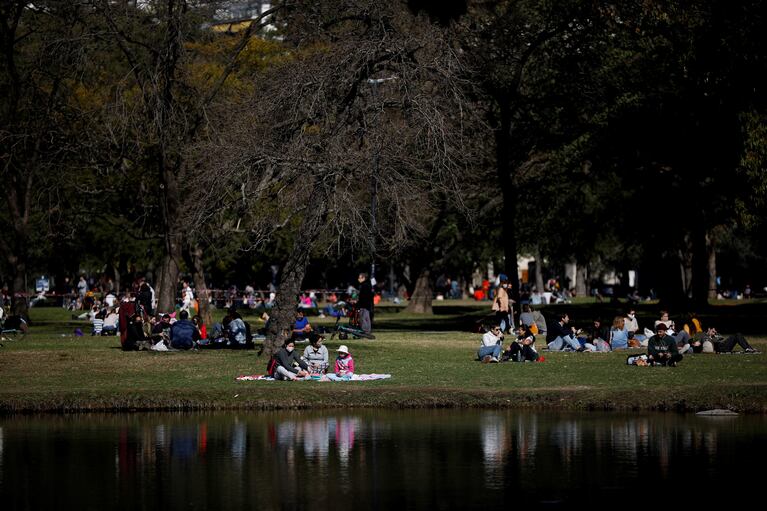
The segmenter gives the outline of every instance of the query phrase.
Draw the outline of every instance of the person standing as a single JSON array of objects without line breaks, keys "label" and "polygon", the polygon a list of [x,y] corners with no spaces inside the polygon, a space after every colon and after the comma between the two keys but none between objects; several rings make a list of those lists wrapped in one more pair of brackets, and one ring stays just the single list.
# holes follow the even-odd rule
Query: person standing
[{"label": "person standing", "polygon": [[513,317],[511,305],[513,303],[508,294],[509,288],[508,277],[504,274],[499,274],[499,286],[496,292],[493,302],[492,309],[496,314],[496,321],[500,326],[502,332],[505,333],[513,329]]},{"label": "person standing", "polygon": [[372,329],[373,298],[373,292],[372,285],[366,273],[359,273],[358,280],[360,286],[357,303],[359,315],[360,328],[366,333],[371,333]]},{"label": "person standing", "polygon": [[181,310],[189,311],[192,307],[193,309],[194,293],[188,281],[183,281],[182,290],[182,301],[183,299]]}]

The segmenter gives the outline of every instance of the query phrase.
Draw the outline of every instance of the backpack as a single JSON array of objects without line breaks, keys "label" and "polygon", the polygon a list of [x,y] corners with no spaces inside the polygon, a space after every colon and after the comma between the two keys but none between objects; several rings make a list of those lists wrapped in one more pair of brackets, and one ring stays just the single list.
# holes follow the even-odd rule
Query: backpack
[{"label": "backpack", "polygon": [[276,356],[272,356],[268,362],[266,368],[266,375],[273,378],[278,364]]}]

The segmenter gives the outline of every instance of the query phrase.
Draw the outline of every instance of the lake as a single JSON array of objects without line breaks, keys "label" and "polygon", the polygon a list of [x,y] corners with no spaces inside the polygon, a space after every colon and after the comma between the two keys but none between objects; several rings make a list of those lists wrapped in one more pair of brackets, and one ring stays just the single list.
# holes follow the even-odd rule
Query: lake
[{"label": "lake", "polygon": [[0,501],[3,509],[336,509],[498,509],[521,505],[539,508],[589,506],[687,506],[691,504],[743,504],[752,501],[767,451],[767,420],[762,417],[703,417],[673,414],[581,414],[475,410],[465,411],[342,411],[252,412],[98,415],[17,416],[0,418]]}]

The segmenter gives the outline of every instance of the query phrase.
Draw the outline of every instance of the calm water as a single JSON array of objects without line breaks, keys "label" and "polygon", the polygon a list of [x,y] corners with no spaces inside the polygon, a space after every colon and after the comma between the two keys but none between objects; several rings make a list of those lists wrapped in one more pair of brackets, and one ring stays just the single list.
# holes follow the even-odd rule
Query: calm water
[{"label": "calm water", "polygon": [[366,412],[325,412],[107,415],[0,418],[0,502],[3,509],[314,509],[479,508],[607,506],[634,507],[723,503],[733,507],[757,497],[767,448],[767,420],[761,417],[713,418],[673,415],[645,415],[567,414],[478,411],[430,411]]}]

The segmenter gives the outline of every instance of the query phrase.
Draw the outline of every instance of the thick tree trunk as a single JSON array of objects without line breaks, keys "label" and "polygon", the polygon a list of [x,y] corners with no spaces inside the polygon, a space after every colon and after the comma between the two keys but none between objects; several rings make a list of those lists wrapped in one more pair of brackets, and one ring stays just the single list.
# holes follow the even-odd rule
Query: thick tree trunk
[{"label": "thick tree trunk", "polygon": [[544,287],[542,266],[543,268],[543,261],[541,256],[540,249],[536,246],[534,255],[535,259],[535,286],[538,292],[543,292]]},{"label": "thick tree trunk", "polygon": [[697,308],[705,308],[708,304],[708,298],[710,278],[709,267],[709,261],[708,238],[705,227],[701,225],[695,227],[692,234],[693,237],[692,242],[693,249],[692,258],[692,304]]},{"label": "thick tree trunk", "polygon": [[183,234],[178,227],[180,211],[179,204],[179,196],[180,192],[174,166],[159,158],[162,181],[161,194],[165,248],[161,268],[162,278],[159,284],[158,295],[158,310],[163,312],[175,311],[178,279],[180,270],[179,266],[183,256]]},{"label": "thick tree trunk", "polygon": [[161,266],[161,270],[162,278],[159,284],[159,289],[157,290],[158,300],[157,308],[159,312],[165,312],[169,313],[175,310],[176,304],[178,279],[180,271],[179,266],[179,262],[182,256],[180,241],[173,241],[168,243],[168,252],[164,254]]},{"label": "thick tree trunk", "polygon": [[28,310],[28,303],[27,290],[25,286],[26,274],[26,264],[18,258],[12,258],[16,260],[13,266],[13,271],[12,288],[10,289],[11,303],[11,309],[13,314],[21,316],[28,320],[29,319]]},{"label": "thick tree trunk", "polygon": [[212,317],[210,307],[210,297],[206,282],[202,257],[203,255],[203,248],[198,244],[196,244],[188,250],[189,265],[192,271],[193,279],[199,307],[199,314],[206,325],[212,325]]},{"label": "thick tree trunk", "polygon": [[575,285],[576,291],[576,295],[581,297],[588,296],[589,292],[588,285],[588,267],[584,264],[577,264],[576,269],[576,281]]},{"label": "thick tree trunk", "polygon": [[517,196],[512,177],[512,167],[510,151],[512,146],[511,133],[512,127],[511,108],[507,101],[499,101],[500,119],[500,125],[495,135],[497,176],[503,199],[502,216],[503,245],[505,260],[505,266],[504,271],[507,275],[512,288],[510,293],[513,300],[518,303],[520,298],[520,284],[518,272],[517,257],[518,244],[516,238],[516,205]]},{"label": "thick tree trunk", "polygon": [[[307,213],[299,228],[290,254],[288,259],[283,267],[274,305],[269,314],[269,325],[263,351],[268,356],[273,355],[291,335],[292,326],[295,320],[299,294],[309,261],[309,256],[317,238],[323,228],[326,218],[326,211],[318,205],[318,209]],[[321,205],[325,204],[324,198],[318,197],[317,203]]]},{"label": "thick tree trunk", "polygon": [[432,302],[433,292],[431,284],[429,267],[427,266],[420,271],[416,281],[414,289],[406,310],[408,312],[423,314],[433,314]]},{"label": "thick tree trunk", "polygon": [[716,244],[712,236],[707,236],[708,246],[707,244],[708,252],[708,300],[716,299],[717,295],[717,273],[716,250]]}]

